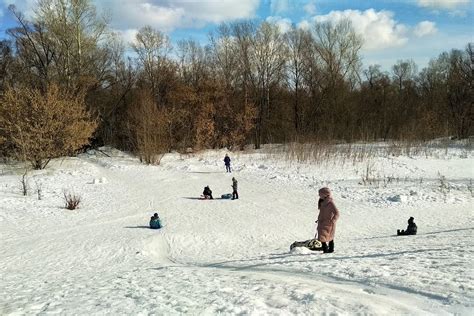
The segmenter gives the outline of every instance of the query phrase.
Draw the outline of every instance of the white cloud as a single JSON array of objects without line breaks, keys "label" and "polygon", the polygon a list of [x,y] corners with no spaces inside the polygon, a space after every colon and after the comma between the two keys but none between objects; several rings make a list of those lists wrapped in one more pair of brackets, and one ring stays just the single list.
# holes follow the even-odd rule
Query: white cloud
[{"label": "white cloud", "polygon": [[111,21],[111,25],[115,28],[120,30],[137,29],[146,25],[150,25],[163,31],[169,31],[182,23],[185,18],[185,11],[181,8],[165,7],[141,0],[117,0],[112,3],[108,0],[98,2],[97,5],[102,11],[110,15]]},{"label": "white cloud", "polygon": [[286,12],[289,8],[289,0],[271,0],[270,7],[272,14],[278,14]]},{"label": "white cloud", "polygon": [[435,34],[436,32],[437,34],[437,29],[435,23],[430,21],[422,21],[416,25],[413,32],[418,37],[422,37]]},{"label": "white cloud", "polygon": [[311,26],[310,22],[309,22],[306,20],[302,20],[301,22],[297,24],[297,27],[304,30],[309,30]]},{"label": "white cloud", "polygon": [[417,2],[420,7],[423,7],[431,9],[443,9],[452,10],[456,8],[464,6],[469,4],[471,0],[418,0]]},{"label": "white cloud", "polygon": [[281,33],[285,33],[289,31],[291,28],[292,23],[290,19],[277,16],[269,16],[271,17],[267,17],[266,21],[277,25]]},{"label": "white cloud", "polygon": [[364,38],[364,44],[363,48],[366,50],[377,50],[404,45],[408,39],[406,36],[407,31],[407,27],[393,19],[393,13],[389,11],[376,11],[373,9],[369,9],[365,11],[354,10],[336,11],[331,11],[329,14],[316,16],[313,18],[318,22],[337,22],[345,18],[350,19],[356,32]]},{"label": "white cloud", "polygon": [[218,1],[212,0],[202,1],[176,0],[172,1],[166,0],[156,0],[152,1],[148,0],[95,0],[98,6],[110,12],[113,27],[120,29],[140,28],[145,25],[149,25],[163,31],[170,31],[177,28],[184,27],[200,27],[208,23],[218,23],[231,20],[243,18],[249,18],[254,16],[261,0],[224,0]]},{"label": "white cloud", "polygon": [[465,17],[467,16],[467,12],[464,10],[452,10],[448,12],[449,16],[454,17]]},{"label": "white cloud", "polygon": [[29,18],[33,16],[34,14],[34,8],[37,4],[37,0],[3,0],[3,4],[7,7],[10,5],[14,5],[18,11],[19,11]]},{"label": "white cloud", "polygon": [[316,7],[315,0],[311,0],[303,7],[305,12],[311,15],[314,15],[316,12]]},{"label": "white cloud", "polygon": [[[112,27],[119,30],[137,29],[148,24],[163,31],[170,31],[177,28],[184,27],[199,27],[209,23],[217,23],[244,18],[251,18],[255,16],[261,0],[204,0],[200,1],[180,0],[92,0],[99,10],[110,15]],[[12,3],[22,12],[29,16],[33,14],[33,9],[36,5],[37,0],[0,0],[7,6]]]},{"label": "white cloud", "polygon": [[114,32],[118,34],[121,37],[125,44],[129,44],[137,42],[136,41],[136,34],[138,33],[138,29],[129,29],[125,30],[114,30]]}]

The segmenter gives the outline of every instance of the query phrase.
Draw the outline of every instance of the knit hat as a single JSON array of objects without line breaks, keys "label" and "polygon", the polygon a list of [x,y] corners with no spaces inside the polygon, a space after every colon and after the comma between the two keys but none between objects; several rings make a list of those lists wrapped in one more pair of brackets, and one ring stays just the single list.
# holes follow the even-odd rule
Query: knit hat
[{"label": "knit hat", "polygon": [[319,195],[322,196],[330,196],[331,194],[331,192],[329,188],[325,187],[324,187],[320,189],[319,190]]}]

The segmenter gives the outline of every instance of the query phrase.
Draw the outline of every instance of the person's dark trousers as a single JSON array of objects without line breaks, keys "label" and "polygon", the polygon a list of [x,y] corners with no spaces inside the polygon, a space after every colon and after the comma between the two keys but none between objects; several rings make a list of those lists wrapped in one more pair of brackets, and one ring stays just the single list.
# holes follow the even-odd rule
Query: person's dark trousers
[{"label": "person's dark trousers", "polygon": [[231,172],[231,169],[230,165],[226,165],[226,172]]},{"label": "person's dark trousers", "polygon": [[239,198],[238,193],[236,190],[233,190],[232,197],[232,199],[238,199]]}]

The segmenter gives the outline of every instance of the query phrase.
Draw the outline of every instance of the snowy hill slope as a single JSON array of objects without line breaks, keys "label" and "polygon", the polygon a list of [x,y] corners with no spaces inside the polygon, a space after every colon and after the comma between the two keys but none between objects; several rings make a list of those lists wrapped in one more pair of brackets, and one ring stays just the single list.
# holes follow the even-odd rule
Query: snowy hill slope
[{"label": "snowy hill slope", "polygon": [[[368,313],[379,314],[471,314],[474,307],[473,274],[472,270],[474,217],[471,181],[474,177],[474,156],[470,153],[460,155],[454,148],[448,156],[437,158],[380,157],[364,163],[323,165],[300,164],[268,159],[266,155],[254,153],[232,155],[235,173],[226,175],[222,161],[225,151],[212,151],[194,156],[166,155],[159,167],[139,165],[138,160],[111,149],[112,159],[98,153],[54,161],[46,171],[31,172],[29,181],[32,192],[37,184],[42,186],[43,199],[39,201],[33,192],[27,197],[20,196],[19,171],[2,164],[0,175],[0,314],[182,314],[317,314],[334,312],[344,314]],[[293,241],[311,238],[315,231],[317,189],[326,184],[333,189],[336,203],[341,212],[336,234],[336,253],[323,254],[300,250],[290,253],[287,248]],[[204,185],[210,185],[215,197],[231,192],[231,176],[239,180],[239,200],[197,201]],[[83,196],[80,210],[70,211],[61,208],[63,189],[72,190]],[[419,228],[418,236],[393,237],[397,228],[405,228],[409,216],[414,216]],[[165,228],[159,231],[147,229],[149,217],[156,211],[162,216]],[[370,184],[360,184],[368,163],[374,175],[383,180]]]}]

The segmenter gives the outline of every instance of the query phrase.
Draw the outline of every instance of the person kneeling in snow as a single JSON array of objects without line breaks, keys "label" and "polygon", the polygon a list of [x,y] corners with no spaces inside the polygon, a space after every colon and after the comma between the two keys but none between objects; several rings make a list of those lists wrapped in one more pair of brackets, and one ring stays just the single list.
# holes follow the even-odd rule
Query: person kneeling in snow
[{"label": "person kneeling in snow", "polygon": [[408,220],[408,226],[406,230],[397,230],[397,235],[416,235],[417,231],[417,226],[414,222],[414,218],[412,217],[411,216]]},{"label": "person kneeling in snow", "polygon": [[213,199],[212,192],[210,188],[208,187],[210,186],[206,186],[204,189],[203,194],[204,198],[207,199]]},{"label": "person kneeling in snow", "polygon": [[150,224],[149,224],[151,229],[159,229],[163,226],[161,226],[161,222],[159,217],[157,213],[154,213],[150,220]]}]

